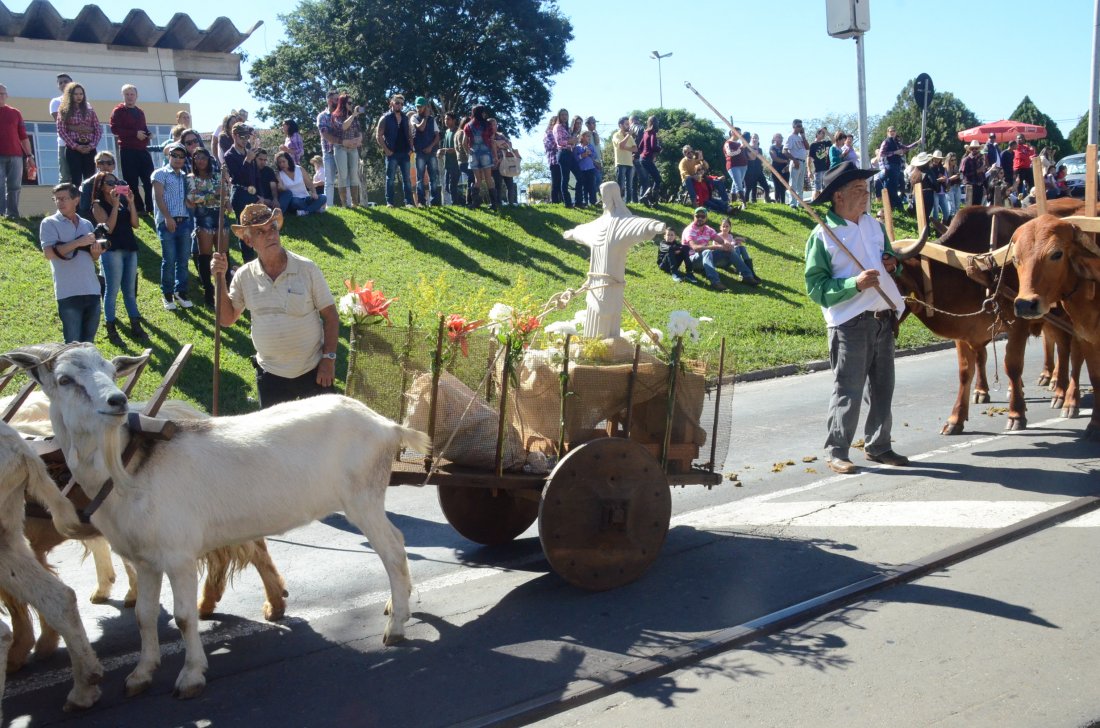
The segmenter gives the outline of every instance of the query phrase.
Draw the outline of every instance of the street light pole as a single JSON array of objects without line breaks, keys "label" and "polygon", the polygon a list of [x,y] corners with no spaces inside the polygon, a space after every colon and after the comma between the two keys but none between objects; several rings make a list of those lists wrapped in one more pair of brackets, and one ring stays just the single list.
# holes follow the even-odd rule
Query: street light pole
[{"label": "street light pole", "polygon": [[659,90],[660,108],[663,109],[663,81],[661,69],[661,60],[674,54],[671,52],[662,54],[656,50],[651,52],[651,58],[658,60],[659,80]]}]

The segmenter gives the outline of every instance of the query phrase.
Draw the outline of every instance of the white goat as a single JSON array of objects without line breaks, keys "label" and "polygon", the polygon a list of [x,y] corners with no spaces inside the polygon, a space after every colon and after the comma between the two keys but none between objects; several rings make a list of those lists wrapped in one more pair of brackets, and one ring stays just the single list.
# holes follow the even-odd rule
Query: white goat
[{"label": "white goat", "polygon": [[115,550],[135,566],[139,580],[136,614],[141,634],[141,657],[126,680],[127,694],[134,695],[148,688],[160,658],[157,623],[162,575],[167,574],[173,590],[175,622],[183,635],[186,658],[175,684],[177,697],[196,697],[204,688],[207,662],[198,633],[196,558],[210,549],[280,533],[341,510],[366,536],[386,568],[392,594],[384,612],[390,615],[382,640],[387,646],[402,640],[408,618],[411,583],[402,534],[386,517],[384,501],[393,462],[402,444],[427,453],[428,437],[385,419],[357,401],[336,394],[282,404],[255,414],[180,422],[174,438],[142,449],[126,471],[120,457],[130,437],[124,422],[128,401],[113,379],[138,363],[134,357],[118,357],[108,363],[92,345],[44,345],[18,349],[0,357],[28,371],[50,399],[55,437],[76,480],[93,495],[109,477],[116,487],[90,519]]},{"label": "white goat", "polygon": [[[70,533],[80,528],[74,508],[60,493],[40,459],[10,426],[0,421],[0,588],[33,605],[46,620],[64,636],[72,661],[74,685],[67,698],[65,709],[88,708],[100,698],[100,690],[97,686],[103,677],[103,670],[92,649],[78,612],[75,593],[38,563],[23,537],[23,526],[25,495],[48,507],[59,531]],[[0,622],[0,662],[4,661],[12,638],[7,626]],[[0,669],[0,696],[3,692],[5,672]]]},{"label": "white goat", "polygon": [[[235,575],[251,565],[257,569],[265,591],[263,614],[268,621],[276,621],[284,617],[287,595],[285,583],[269,554],[263,538],[228,547],[223,547],[204,554],[199,565],[206,573],[199,609],[200,619],[210,619],[223,595],[227,584]],[[43,620],[37,643],[27,604],[0,589],[0,600],[7,608],[12,621],[12,645],[7,654],[6,665],[8,673],[16,672],[26,664],[32,648],[37,659],[51,655],[57,648],[59,635]],[[90,597],[91,603],[106,603],[116,578],[108,542],[92,527],[86,527],[82,543],[93,558],[97,576],[97,587]],[[31,393],[9,423],[21,434],[42,437],[53,437],[48,398],[38,391]],[[50,569],[47,558],[50,551],[68,539],[55,529],[49,518],[28,517],[25,523],[25,535],[38,561]],[[167,399],[161,407],[157,416],[167,419],[208,419],[209,415],[180,400]],[[124,599],[124,607],[133,607],[136,602],[136,575],[129,564],[125,564],[130,587]],[[130,402],[130,410],[144,410],[143,403]],[[9,398],[0,398],[1,410]]]}]

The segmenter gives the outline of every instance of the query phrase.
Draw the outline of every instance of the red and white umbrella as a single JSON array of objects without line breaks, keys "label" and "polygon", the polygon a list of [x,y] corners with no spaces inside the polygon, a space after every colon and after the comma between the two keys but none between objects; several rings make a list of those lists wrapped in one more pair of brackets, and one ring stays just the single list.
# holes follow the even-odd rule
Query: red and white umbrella
[{"label": "red and white umbrella", "polygon": [[1023,134],[1025,140],[1044,139],[1047,135],[1046,127],[1010,120],[1002,120],[983,124],[958,132],[957,137],[964,142],[969,142],[975,140],[982,142],[988,141],[989,134],[993,134],[996,142],[1005,143],[1015,140],[1018,134]]}]

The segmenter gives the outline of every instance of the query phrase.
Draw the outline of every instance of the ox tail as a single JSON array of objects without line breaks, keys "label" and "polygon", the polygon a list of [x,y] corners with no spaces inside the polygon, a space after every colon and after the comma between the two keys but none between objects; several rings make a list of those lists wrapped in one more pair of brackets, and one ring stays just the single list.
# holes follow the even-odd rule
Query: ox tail
[{"label": "ox tail", "polygon": [[430,454],[432,445],[430,437],[427,434],[417,430],[400,426],[396,426],[400,433],[400,444],[422,454]]},{"label": "ox tail", "polygon": [[80,521],[74,505],[62,495],[40,458],[28,449],[24,455],[24,466],[27,474],[26,483],[26,492],[30,498],[48,509],[55,527],[60,533],[68,538],[78,538],[85,534],[85,530]]}]

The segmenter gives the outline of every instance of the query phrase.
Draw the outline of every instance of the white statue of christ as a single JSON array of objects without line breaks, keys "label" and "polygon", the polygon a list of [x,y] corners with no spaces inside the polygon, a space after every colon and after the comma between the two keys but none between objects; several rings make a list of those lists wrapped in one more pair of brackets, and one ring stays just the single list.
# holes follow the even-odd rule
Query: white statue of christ
[{"label": "white statue of christ", "polygon": [[626,255],[631,246],[663,234],[666,226],[664,222],[634,216],[622,199],[620,189],[616,182],[605,182],[600,187],[604,210],[600,217],[563,233],[564,239],[578,241],[591,249],[589,283],[593,288],[586,295],[587,310],[584,327],[585,337],[612,338],[619,335],[624,300]]}]

